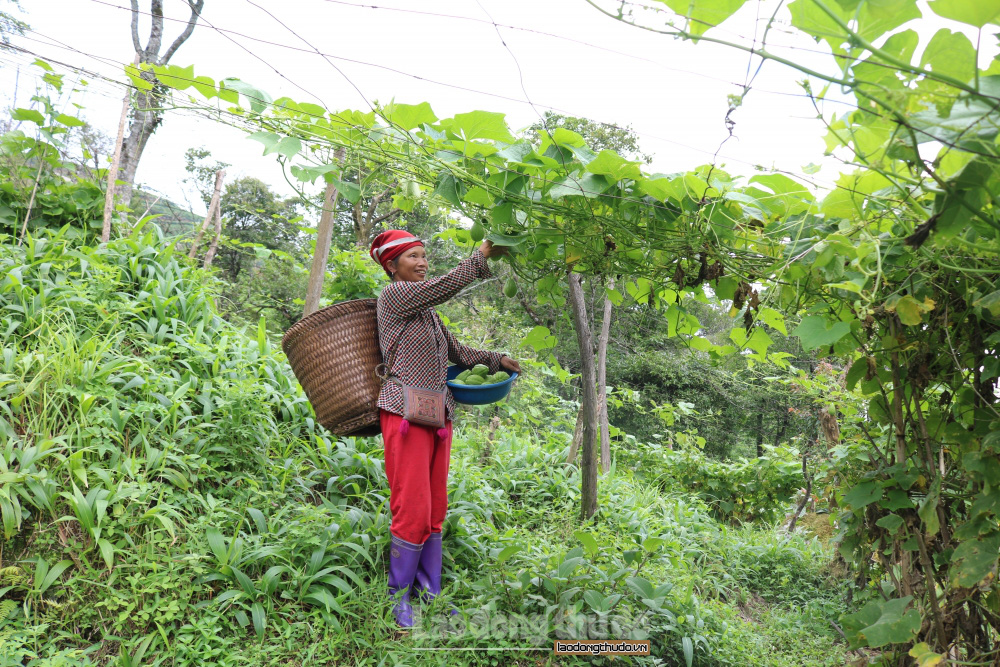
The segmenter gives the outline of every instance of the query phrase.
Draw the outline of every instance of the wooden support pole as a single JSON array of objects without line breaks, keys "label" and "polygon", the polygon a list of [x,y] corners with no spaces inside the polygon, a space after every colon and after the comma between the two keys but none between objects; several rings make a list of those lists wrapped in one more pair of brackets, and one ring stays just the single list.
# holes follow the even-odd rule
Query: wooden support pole
[{"label": "wooden support pole", "polygon": [[[307,287],[303,318],[318,310],[327,263],[332,240],[333,220],[338,194],[336,186],[332,184],[327,184],[323,199],[324,205],[317,231],[316,247],[309,275]],[[343,148],[338,148],[335,153],[335,159],[338,164],[343,164],[345,152]]]},{"label": "wooden support pole", "polygon": [[194,259],[199,245],[206,230],[216,211],[219,211],[222,186],[225,175],[225,170],[220,170],[216,172],[216,178],[213,193],[206,216],[192,244],[188,255],[190,259]]},{"label": "wooden support pole", "polygon": [[[110,238],[112,214],[114,209],[114,203],[117,179],[121,157],[126,121],[130,105],[131,92],[129,88],[124,95],[113,157],[108,171],[102,231],[100,243],[105,245]],[[137,51],[134,58],[133,65],[138,66],[140,59],[140,55]]]},{"label": "wooden support pole", "polygon": [[203,267],[206,268],[210,267],[216,253],[221,234],[222,225],[221,210],[221,206],[216,204],[215,211],[215,225],[213,238],[205,258]]}]

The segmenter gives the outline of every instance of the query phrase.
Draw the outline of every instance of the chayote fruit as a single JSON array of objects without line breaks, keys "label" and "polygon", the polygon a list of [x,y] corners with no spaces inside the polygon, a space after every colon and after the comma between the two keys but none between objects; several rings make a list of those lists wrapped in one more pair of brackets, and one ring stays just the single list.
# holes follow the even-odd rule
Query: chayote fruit
[{"label": "chayote fruit", "polygon": [[513,278],[508,278],[503,288],[503,293],[509,298],[513,298],[517,293],[517,285]]},{"label": "chayote fruit", "polygon": [[485,231],[482,225],[479,221],[475,221],[470,230],[470,234],[473,241],[477,243],[481,242],[485,236]]},{"label": "chayote fruit", "polygon": [[481,385],[485,383],[483,377],[476,375],[472,375],[466,380],[465,384],[467,385],[474,386]]},{"label": "chayote fruit", "polygon": [[489,374],[489,370],[488,366],[481,364],[476,364],[471,370],[471,375],[476,375],[482,378]]}]

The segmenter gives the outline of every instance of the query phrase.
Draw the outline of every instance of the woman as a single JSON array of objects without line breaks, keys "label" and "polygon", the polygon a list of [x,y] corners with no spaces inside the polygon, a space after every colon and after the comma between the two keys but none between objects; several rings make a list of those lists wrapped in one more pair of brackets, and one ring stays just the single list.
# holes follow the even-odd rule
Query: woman
[{"label": "woman", "polygon": [[399,627],[413,627],[410,589],[418,591],[424,599],[434,599],[441,591],[442,544],[441,532],[447,506],[447,480],[455,402],[445,383],[448,361],[469,367],[482,363],[492,371],[520,372],[518,362],[502,354],[475,349],[458,343],[433,310],[476,279],[491,277],[486,260],[503,252],[488,241],[444,277],[426,280],[428,265],[423,242],[404,230],[390,230],[377,235],[369,252],[392,279],[376,301],[380,343],[388,374],[396,377],[402,385],[445,391],[446,425],[441,430],[404,421],[402,387],[393,381],[384,383],[377,401],[385,449],[385,468],[390,487],[391,551],[388,583],[390,596],[396,599],[394,612]]}]

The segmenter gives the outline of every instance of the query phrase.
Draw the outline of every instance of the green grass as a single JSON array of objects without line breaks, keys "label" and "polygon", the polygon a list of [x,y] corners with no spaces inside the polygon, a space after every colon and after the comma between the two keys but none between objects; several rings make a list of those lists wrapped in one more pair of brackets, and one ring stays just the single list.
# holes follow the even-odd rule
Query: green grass
[{"label": "green grass", "polygon": [[[0,449],[0,512],[4,533],[0,569],[0,664],[61,665],[150,665],[461,664],[488,665],[605,664],[606,659],[558,659],[546,651],[420,651],[416,649],[486,649],[549,646],[555,636],[650,638],[654,656],[631,661],[648,665],[843,665],[845,648],[831,623],[844,611],[841,582],[828,575],[829,548],[765,524],[734,528],[716,520],[705,501],[682,488],[664,488],[653,470],[640,478],[624,465],[601,476],[599,513],[584,526],[578,521],[579,470],[564,463],[573,414],[563,401],[528,382],[501,413],[502,426],[484,458],[489,420],[470,412],[456,430],[445,535],[445,592],[439,605],[421,609],[421,628],[408,635],[395,630],[386,591],[385,561],[390,518],[380,439],[338,440],[313,423],[311,411],[277,346],[258,330],[238,329],[217,316],[213,281],[166,250],[158,233],[139,231],[102,249],[81,248],[56,238],[31,238],[23,248],[0,242]],[[454,603],[472,618],[466,624],[443,624],[446,603]],[[546,414],[528,418],[525,404],[542,406]]]}]

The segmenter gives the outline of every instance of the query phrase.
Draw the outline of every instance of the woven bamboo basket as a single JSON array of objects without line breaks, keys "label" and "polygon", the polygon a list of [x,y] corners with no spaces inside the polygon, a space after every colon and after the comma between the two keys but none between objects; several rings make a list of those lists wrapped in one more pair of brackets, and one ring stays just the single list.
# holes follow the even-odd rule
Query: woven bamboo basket
[{"label": "woven bamboo basket", "polygon": [[321,424],[336,435],[366,436],[380,434],[379,411],[376,404],[381,385],[373,370],[383,361],[377,336],[376,299],[359,299],[340,303],[321,309],[297,322],[287,330],[282,339],[282,347],[294,373],[304,390]]}]

